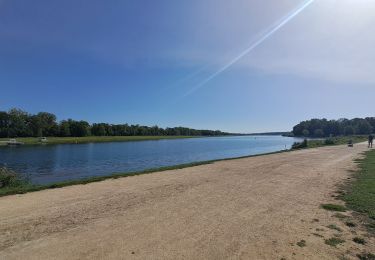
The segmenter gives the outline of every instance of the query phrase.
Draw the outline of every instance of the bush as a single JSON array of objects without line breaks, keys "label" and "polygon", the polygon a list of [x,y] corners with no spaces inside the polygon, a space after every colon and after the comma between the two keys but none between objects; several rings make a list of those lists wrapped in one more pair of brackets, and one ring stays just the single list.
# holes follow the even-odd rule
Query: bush
[{"label": "bush", "polygon": [[25,180],[19,176],[20,175],[11,170],[4,167],[0,167],[0,190],[1,188],[14,187],[18,187],[23,185],[24,183],[25,185]]},{"label": "bush", "polygon": [[302,142],[296,142],[292,145],[292,149],[299,149],[306,148],[308,147],[307,140],[308,139],[304,139],[304,141]]},{"label": "bush", "polygon": [[334,145],[335,143],[334,139],[330,138],[326,138],[328,139],[325,139],[324,144],[327,145]]}]

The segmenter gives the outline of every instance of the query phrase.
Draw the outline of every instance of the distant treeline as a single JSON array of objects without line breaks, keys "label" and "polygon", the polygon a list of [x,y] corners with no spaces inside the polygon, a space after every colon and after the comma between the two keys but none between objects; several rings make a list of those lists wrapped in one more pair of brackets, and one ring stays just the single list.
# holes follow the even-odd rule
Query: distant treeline
[{"label": "distant treeline", "polygon": [[54,114],[46,112],[40,112],[36,114],[31,114],[19,109],[12,109],[7,112],[0,110],[0,137],[35,137],[50,136],[71,137],[96,136],[212,136],[229,135],[229,133],[219,131],[207,130],[197,130],[184,127],[162,128],[155,126],[150,127],[146,126],[122,124],[95,123],[91,124],[85,121],[78,121],[70,119],[57,122],[56,117]]},{"label": "distant treeline", "polygon": [[261,132],[263,133],[258,133],[244,134],[242,135],[253,136],[278,136],[283,135],[281,136],[286,136],[290,134],[290,132]]},{"label": "distant treeline", "polygon": [[292,132],[294,136],[317,137],[341,136],[356,135],[365,135],[373,133],[375,130],[375,117],[367,117],[367,118],[341,119],[337,120],[317,119],[313,119],[306,121],[300,123],[293,127],[293,132]]}]

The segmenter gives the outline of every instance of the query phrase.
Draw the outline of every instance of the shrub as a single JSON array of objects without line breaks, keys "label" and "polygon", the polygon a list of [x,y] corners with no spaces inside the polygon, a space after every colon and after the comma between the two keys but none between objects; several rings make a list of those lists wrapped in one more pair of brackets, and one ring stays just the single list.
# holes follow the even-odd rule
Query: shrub
[{"label": "shrub", "polygon": [[306,148],[308,147],[307,138],[306,140],[305,138],[303,142],[296,142],[292,145],[292,149],[299,149]]},{"label": "shrub", "polygon": [[22,178],[15,172],[11,170],[4,167],[0,167],[0,188],[13,187],[17,187],[22,186],[25,182],[26,181]]},{"label": "shrub", "polygon": [[326,140],[325,138],[324,144],[327,145],[334,145],[335,143],[335,141],[331,138],[327,138]]},{"label": "shrub", "polygon": [[306,245],[306,241],[304,240],[300,240],[302,241],[297,242],[297,245],[300,247],[305,247]]},{"label": "shrub", "polygon": [[329,228],[337,231],[342,232],[342,229],[335,225],[335,224],[331,224],[327,226]]},{"label": "shrub", "polygon": [[335,247],[340,244],[345,242],[345,240],[339,238],[333,237],[334,238],[326,239],[325,242],[326,244],[331,246]]}]

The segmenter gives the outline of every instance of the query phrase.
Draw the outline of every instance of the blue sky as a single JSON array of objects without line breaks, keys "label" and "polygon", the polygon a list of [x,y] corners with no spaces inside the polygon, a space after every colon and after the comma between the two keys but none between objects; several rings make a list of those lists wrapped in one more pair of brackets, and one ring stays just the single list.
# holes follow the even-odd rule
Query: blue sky
[{"label": "blue sky", "polygon": [[0,110],[18,107],[30,112],[47,111],[55,113],[59,119],[84,119],[91,122],[128,123],[165,126],[183,126],[239,132],[277,131],[288,130],[299,121],[315,117],[337,118],[374,116],[375,47],[375,0],[316,0],[255,48],[211,80],[201,86],[206,79],[229,63],[237,56],[281,22],[292,12],[307,1],[297,0],[264,0],[260,1],[240,0],[192,0],[186,1],[164,0],[154,1],[102,0],[0,0]]}]

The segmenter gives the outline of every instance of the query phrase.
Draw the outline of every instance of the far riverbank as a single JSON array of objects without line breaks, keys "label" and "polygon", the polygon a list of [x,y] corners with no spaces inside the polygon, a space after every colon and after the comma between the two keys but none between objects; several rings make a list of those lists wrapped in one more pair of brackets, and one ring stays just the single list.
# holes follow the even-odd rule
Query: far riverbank
[{"label": "far riverbank", "polygon": [[[155,140],[175,139],[194,138],[198,138],[201,136],[88,136],[86,137],[47,137],[47,142],[40,142],[40,139],[35,137],[26,137],[16,138],[17,141],[22,143],[25,145],[50,144],[74,144],[91,143],[114,142],[140,141]],[[4,142],[9,141],[10,138],[0,138],[0,143]]]}]

